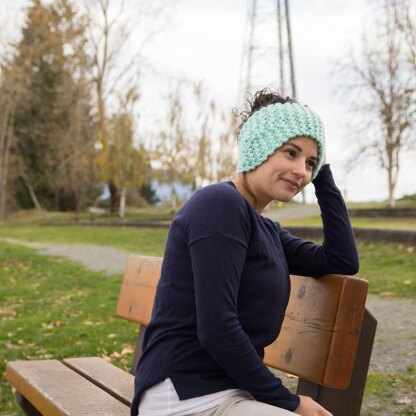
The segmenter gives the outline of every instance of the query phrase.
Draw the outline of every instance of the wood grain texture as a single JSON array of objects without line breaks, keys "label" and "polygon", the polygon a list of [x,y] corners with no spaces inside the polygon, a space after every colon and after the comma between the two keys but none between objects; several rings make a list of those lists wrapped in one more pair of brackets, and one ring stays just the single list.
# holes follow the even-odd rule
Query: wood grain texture
[{"label": "wood grain texture", "polygon": [[162,260],[163,259],[159,257],[141,256],[131,255],[128,259],[125,270],[124,278],[121,287],[117,305],[116,314],[120,317],[146,325],[150,319],[157,285],[160,275]]},{"label": "wood grain texture", "polygon": [[270,366],[311,381],[330,387],[343,389],[348,386],[351,376],[356,353],[365,306],[365,302],[368,286],[367,281],[349,276],[329,275],[317,279],[308,277],[291,276],[291,295],[280,334],[277,340],[265,349],[265,363]]},{"label": "wood grain texture", "polygon": [[105,416],[128,416],[130,412],[129,408],[57,360],[35,360],[33,361],[16,361],[8,363],[6,370],[6,377],[13,386],[43,414],[50,416],[57,416],[70,415],[77,416],[87,414]]},{"label": "wood grain texture", "polygon": [[64,359],[63,363],[70,368],[120,401],[130,407],[134,393],[134,376],[128,373],[99,357],[81,357],[79,358],[72,358]]}]

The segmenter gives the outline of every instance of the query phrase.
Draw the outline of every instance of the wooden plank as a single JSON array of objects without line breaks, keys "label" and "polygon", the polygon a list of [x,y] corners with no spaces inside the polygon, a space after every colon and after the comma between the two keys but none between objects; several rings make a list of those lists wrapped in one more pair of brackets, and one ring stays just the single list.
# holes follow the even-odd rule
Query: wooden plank
[{"label": "wooden plank", "polygon": [[72,358],[64,359],[63,363],[78,373],[97,386],[128,406],[131,406],[131,402],[134,394],[134,376],[128,373],[99,357],[81,357],[79,358]]},{"label": "wooden plank", "polygon": [[160,276],[162,262],[162,258],[158,257],[131,255],[128,259],[126,266],[124,277],[121,287],[117,305],[116,314],[120,317],[147,325],[150,319],[153,306],[157,283]]},{"label": "wooden plank", "polygon": [[355,360],[363,322],[368,285],[367,281],[355,278],[346,275],[342,280],[343,284],[339,302],[328,354],[324,378],[323,385],[345,389],[349,386]]},{"label": "wooden plank", "polygon": [[44,415],[53,416],[93,414],[103,416],[121,416],[130,414],[129,408],[57,360],[36,360],[32,361],[16,361],[8,363],[6,370],[6,377],[12,385]]},{"label": "wooden plank", "polygon": [[360,414],[370,360],[377,324],[376,320],[366,308],[364,314],[362,328],[358,345],[351,381],[347,389],[335,389],[310,382],[305,380],[299,379],[296,393],[309,396],[318,402],[326,409],[334,415],[339,416],[359,416]]},{"label": "wooden plank", "polygon": [[265,349],[265,363],[273,367],[308,380],[334,388],[346,388],[350,380],[364,312],[368,283],[364,280],[348,276],[330,275],[316,279],[298,276],[291,276],[292,290],[281,332],[277,340]]}]

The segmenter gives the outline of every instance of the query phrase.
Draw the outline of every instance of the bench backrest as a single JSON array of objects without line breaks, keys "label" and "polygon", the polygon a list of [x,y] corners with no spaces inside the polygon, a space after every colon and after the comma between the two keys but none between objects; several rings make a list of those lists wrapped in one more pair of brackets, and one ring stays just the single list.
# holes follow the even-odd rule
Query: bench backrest
[{"label": "bench backrest", "polygon": [[[343,389],[348,387],[352,372],[364,313],[368,284],[365,280],[349,276],[329,275],[318,278],[303,277],[291,275],[291,293],[280,335],[276,341],[266,348],[264,361],[269,366],[298,376],[302,379],[314,382],[329,387]],[[162,258],[132,255],[128,259],[117,305],[117,315],[126,319],[147,325],[150,319],[157,285],[160,275]]]}]

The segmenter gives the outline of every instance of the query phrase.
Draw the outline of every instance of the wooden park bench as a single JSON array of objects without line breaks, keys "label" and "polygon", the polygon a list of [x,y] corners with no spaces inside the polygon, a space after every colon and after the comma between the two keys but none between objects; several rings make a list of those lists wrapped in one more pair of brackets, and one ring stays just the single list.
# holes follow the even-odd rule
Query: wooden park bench
[{"label": "wooden park bench", "polygon": [[[318,279],[306,277],[291,276],[292,287],[290,300],[279,338],[266,349],[265,363],[271,367],[298,376],[297,393],[311,396],[337,416],[359,416],[377,322],[365,308],[367,281],[355,277],[335,275],[328,275]],[[161,257],[129,256],[116,310],[118,316],[141,324],[130,374],[101,358],[95,357],[69,358],[62,361],[54,360],[14,361],[7,364],[6,377],[16,390],[17,399],[27,415],[128,415],[133,395],[133,384],[136,365],[141,353],[144,329],[149,321],[162,262]]]}]

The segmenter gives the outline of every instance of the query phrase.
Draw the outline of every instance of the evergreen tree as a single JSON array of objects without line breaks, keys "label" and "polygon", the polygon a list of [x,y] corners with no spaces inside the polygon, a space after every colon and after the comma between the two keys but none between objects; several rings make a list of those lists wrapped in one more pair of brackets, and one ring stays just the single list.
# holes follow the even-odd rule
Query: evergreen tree
[{"label": "evergreen tree", "polygon": [[90,90],[88,78],[88,60],[85,51],[85,29],[82,18],[78,18],[70,2],[65,0],[61,0],[48,6],[43,5],[40,0],[35,0],[28,10],[21,41],[17,46],[13,69],[18,75],[20,99],[16,108],[14,131],[16,138],[16,152],[21,161],[20,166],[20,177],[16,190],[21,206],[26,207],[31,205],[27,190],[29,186],[41,203],[56,209],[69,210],[77,210],[86,197],[95,186],[92,167],[93,149],[91,141],[92,133],[90,111]]}]

